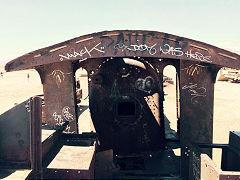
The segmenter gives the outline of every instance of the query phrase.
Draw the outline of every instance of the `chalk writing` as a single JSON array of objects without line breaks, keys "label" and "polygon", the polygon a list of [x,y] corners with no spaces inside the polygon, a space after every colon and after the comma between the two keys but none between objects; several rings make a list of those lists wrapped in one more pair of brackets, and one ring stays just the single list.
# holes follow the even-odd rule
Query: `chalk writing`
[{"label": "chalk writing", "polygon": [[68,60],[72,58],[75,58],[79,56],[81,57],[86,54],[89,57],[91,57],[91,52],[95,50],[96,51],[103,53],[104,53],[104,47],[100,47],[100,50],[98,46],[102,43],[98,43],[98,44],[94,46],[94,47],[89,50],[87,49],[89,48],[85,47],[79,51],[77,52],[76,53],[75,49],[73,53],[68,53],[65,55],[63,55],[59,54],[60,58],[60,61],[63,61],[64,59],[68,59]]},{"label": "chalk writing", "polygon": [[197,84],[189,83],[189,84],[182,87],[183,90],[188,90],[188,91],[192,97],[191,98],[191,103],[194,104],[200,104],[199,99],[201,97],[205,97],[206,95],[206,88],[202,87],[198,87],[198,85]]},{"label": "chalk writing", "polygon": [[207,68],[207,66],[205,66],[197,64],[191,64],[191,65],[185,68],[181,69],[182,70],[186,70],[187,75],[192,76],[195,74],[199,75],[198,74],[202,71],[202,68]]}]

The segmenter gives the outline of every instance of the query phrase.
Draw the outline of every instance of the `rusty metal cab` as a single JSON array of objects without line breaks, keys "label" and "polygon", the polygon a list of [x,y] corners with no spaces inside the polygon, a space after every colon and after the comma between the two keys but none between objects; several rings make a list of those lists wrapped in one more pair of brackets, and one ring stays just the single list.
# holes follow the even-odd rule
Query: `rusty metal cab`
[{"label": "rusty metal cab", "polygon": [[[218,70],[222,67],[240,68],[240,55],[197,41],[164,33],[149,31],[107,31],[83,36],[32,52],[10,62],[5,66],[6,71],[12,71],[33,68],[39,73],[43,85],[44,99],[44,115],[47,128],[57,131],[42,142],[41,138],[42,128],[40,124],[42,117],[40,112],[36,113],[34,108],[29,110],[30,118],[27,132],[35,135],[26,137],[28,144],[26,150],[32,154],[26,158],[27,167],[33,170],[28,178],[53,178],[57,179],[94,178],[102,178],[137,179],[141,178],[178,179],[201,179],[201,162],[208,162],[201,159],[201,153],[205,153],[211,158],[212,148],[222,148],[225,152],[223,156],[223,170],[232,170],[226,168],[229,161],[230,146],[226,145],[212,145],[213,133],[213,108],[214,84]],[[163,84],[163,69],[168,65],[172,65],[176,68],[177,80],[176,86],[177,92],[176,97],[178,126],[177,139],[167,139],[164,127],[164,114],[163,103],[164,99]],[[97,133],[83,134],[78,134],[79,130],[77,104],[76,98],[75,73],[80,68],[84,68],[88,72],[89,107],[92,120]],[[82,169],[76,165],[77,169],[61,166],[50,166],[52,161],[61,159],[65,165],[69,162],[83,163],[84,155],[78,156],[74,154],[82,149],[88,148],[92,154],[89,163],[89,169]],[[9,119],[9,113],[2,115],[0,121],[1,128],[8,126],[3,119]],[[176,156],[172,151],[177,148],[181,148],[181,156]],[[1,167],[10,168],[4,165],[4,159],[0,159]],[[63,158],[65,152],[70,157],[70,161]],[[223,177],[227,174],[218,172],[219,177]],[[18,141],[15,142],[16,148],[21,148]],[[68,148],[72,148],[74,153],[69,153]],[[40,102],[35,108],[40,110]],[[18,138],[10,133],[11,138]],[[7,141],[0,141],[1,146]],[[236,159],[240,158],[235,151]],[[107,167],[100,170],[99,174],[99,167]],[[26,114],[25,110],[22,106],[22,111]],[[2,149],[5,154],[7,149]],[[240,177],[236,173],[234,177]]]}]

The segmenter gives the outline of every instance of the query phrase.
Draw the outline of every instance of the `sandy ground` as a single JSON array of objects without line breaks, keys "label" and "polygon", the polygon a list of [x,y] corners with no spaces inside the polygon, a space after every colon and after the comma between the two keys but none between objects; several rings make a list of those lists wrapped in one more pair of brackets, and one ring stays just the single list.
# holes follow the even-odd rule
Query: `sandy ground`
[{"label": "sandy ground", "polygon": [[[240,120],[239,116],[240,102],[240,97],[238,94],[240,91],[240,84],[236,84],[225,82],[217,82],[215,85],[215,96],[214,103],[215,101],[214,112],[214,143],[228,143],[229,131],[240,131]],[[3,77],[0,76],[0,114],[6,111],[12,107],[17,103],[21,103],[30,97],[35,95],[42,94],[42,87],[39,75],[35,70],[29,70],[7,73],[3,70],[3,66],[0,66],[0,72],[4,72]],[[165,113],[167,117],[170,121],[170,126],[172,129],[176,129],[176,118],[175,93],[175,85],[168,85],[164,90],[167,95],[164,103],[165,109]],[[87,89],[81,84],[84,91],[83,98],[86,98],[82,103],[82,112],[81,116],[89,117],[89,109],[85,108],[88,104],[87,102]],[[92,129],[92,124],[84,118],[85,120],[80,122],[81,125],[80,132],[87,131]],[[214,153],[214,160],[218,165],[220,161],[220,152]],[[170,69],[166,74],[171,77],[174,77],[174,71]],[[27,74],[29,74],[31,78],[27,79]]]},{"label": "sandy ground", "polygon": [[[33,70],[28,70],[12,72],[5,72],[4,70],[4,66],[0,66],[0,72],[4,72],[3,77],[0,76],[0,114],[1,114],[9,109],[14,106],[15,103],[20,103],[26,100],[30,97],[36,95],[43,94],[42,86],[41,82],[40,77],[36,71],[32,69]],[[29,74],[29,79],[27,78],[27,74]]]}]

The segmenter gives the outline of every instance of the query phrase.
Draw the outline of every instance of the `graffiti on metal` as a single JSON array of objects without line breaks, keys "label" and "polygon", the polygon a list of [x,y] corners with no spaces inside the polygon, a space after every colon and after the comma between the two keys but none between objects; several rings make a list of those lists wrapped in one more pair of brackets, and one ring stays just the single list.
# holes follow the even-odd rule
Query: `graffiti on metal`
[{"label": "graffiti on metal", "polygon": [[[52,113],[54,114],[52,115],[56,124],[57,125],[62,126],[66,120],[70,122],[72,122],[74,120],[73,115],[68,111],[70,111],[70,107],[66,106],[62,109],[62,113],[60,114],[59,114],[56,112]],[[75,131],[71,131],[70,129],[71,129],[69,125],[68,124],[64,132],[67,133],[75,133]]]},{"label": "graffiti on metal", "polygon": [[70,108],[71,107],[65,106],[62,110],[62,114],[64,118],[68,121],[70,121],[70,122],[74,120],[73,117],[73,115],[69,112]]},{"label": "graffiti on metal", "polygon": [[[77,58],[84,60],[87,58],[91,58],[93,53],[100,53],[100,57],[105,55],[105,53],[109,53],[113,56],[120,55],[123,53],[133,55],[139,52],[143,54],[143,53],[147,52],[146,53],[151,56],[164,54],[169,56],[173,58],[180,57],[197,60],[203,62],[212,63],[211,56],[207,55],[207,56],[200,52],[196,50],[190,49],[186,49],[188,42],[186,41],[182,42],[175,40],[175,44],[166,39],[156,39],[151,43],[146,43],[149,37],[146,35],[142,35],[142,39],[140,40],[141,35],[137,36],[133,33],[128,34],[128,37],[124,37],[124,33],[120,33],[117,37],[115,36],[112,37],[108,36],[100,36],[99,39],[100,42],[93,41],[89,41],[89,47],[81,46],[75,49],[73,47],[68,53],[62,53],[58,54],[60,61],[67,60],[73,60]],[[132,36],[136,36],[135,43],[132,42]],[[150,37],[151,39],[154,37]]]},{"label": "graffiti on metal", "polygon": [[51,71],[53,72],[47,76],[52,76],[52,77],[56,82],[58,88],[60,88],[61,84],[65,79],[65,75],[68,74],[72,74],[70,73],[64,73],[63,71],[59,70],[53,70],[55,71]]},{"label": "graffiti on metal", "polygon": [[60,61],[64,61],[62,60],[67,59],[69,60],[73,58],[80,57],[84,56],[86,53],[88,57],[91,57],[91,52],[93,51],[97,51],[103,53],[104,53],[104,47],[100,47],[100,50],[99,47],[101,43],[99,43],[93,46],[93,47],[89,49],[86,47],[83,48],[77,51],[74,50],[72,53],[68,53],[65,55],[63,55],[59,54],[60,58]]},{"label": "graffiti on metal", "polygon": [[206,68],[209,66],[206,66],[198,64],[191,64],[191,65],[185,68],[184,68],[180,70],[186,71],[186,75],[187,74],[190,76],[199,75],[199,74],[202,70],[202,68]]},{"label": "graffiti on metal", "polygon": [[205,87],[199,87],[197,83],[193,84],[195,83],[190,83],[188,84],[183,86],[182,89],[184,90],[188,90],[189,93],[191,97],[191,103],[194,104],[200,104],[199,99],[200,101],[201,97],[206,97],[206,93],[207,91]]}]

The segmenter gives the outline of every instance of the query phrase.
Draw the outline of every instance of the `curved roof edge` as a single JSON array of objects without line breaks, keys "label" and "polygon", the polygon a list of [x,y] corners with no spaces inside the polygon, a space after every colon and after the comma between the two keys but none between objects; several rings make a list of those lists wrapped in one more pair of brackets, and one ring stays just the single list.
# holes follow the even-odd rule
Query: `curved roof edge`
[{"label": "curved roof edge", "polygon": [[131,30],[118,30],[114,31],[105,31],[82,36],[34,51],[19,57],[7,63],[5,67],[5,71],[11,71],[28,69],[36,67],[41,65],[64,61],[74,61],[78,60],[82,61],[91,58],[114,57],[137,57],[135,56],[154,58],[167,58],[183,60],[187,60],[212,64],[239,69],[240,67],[240,55],[205,43],[165,33],[153,31]]}]

